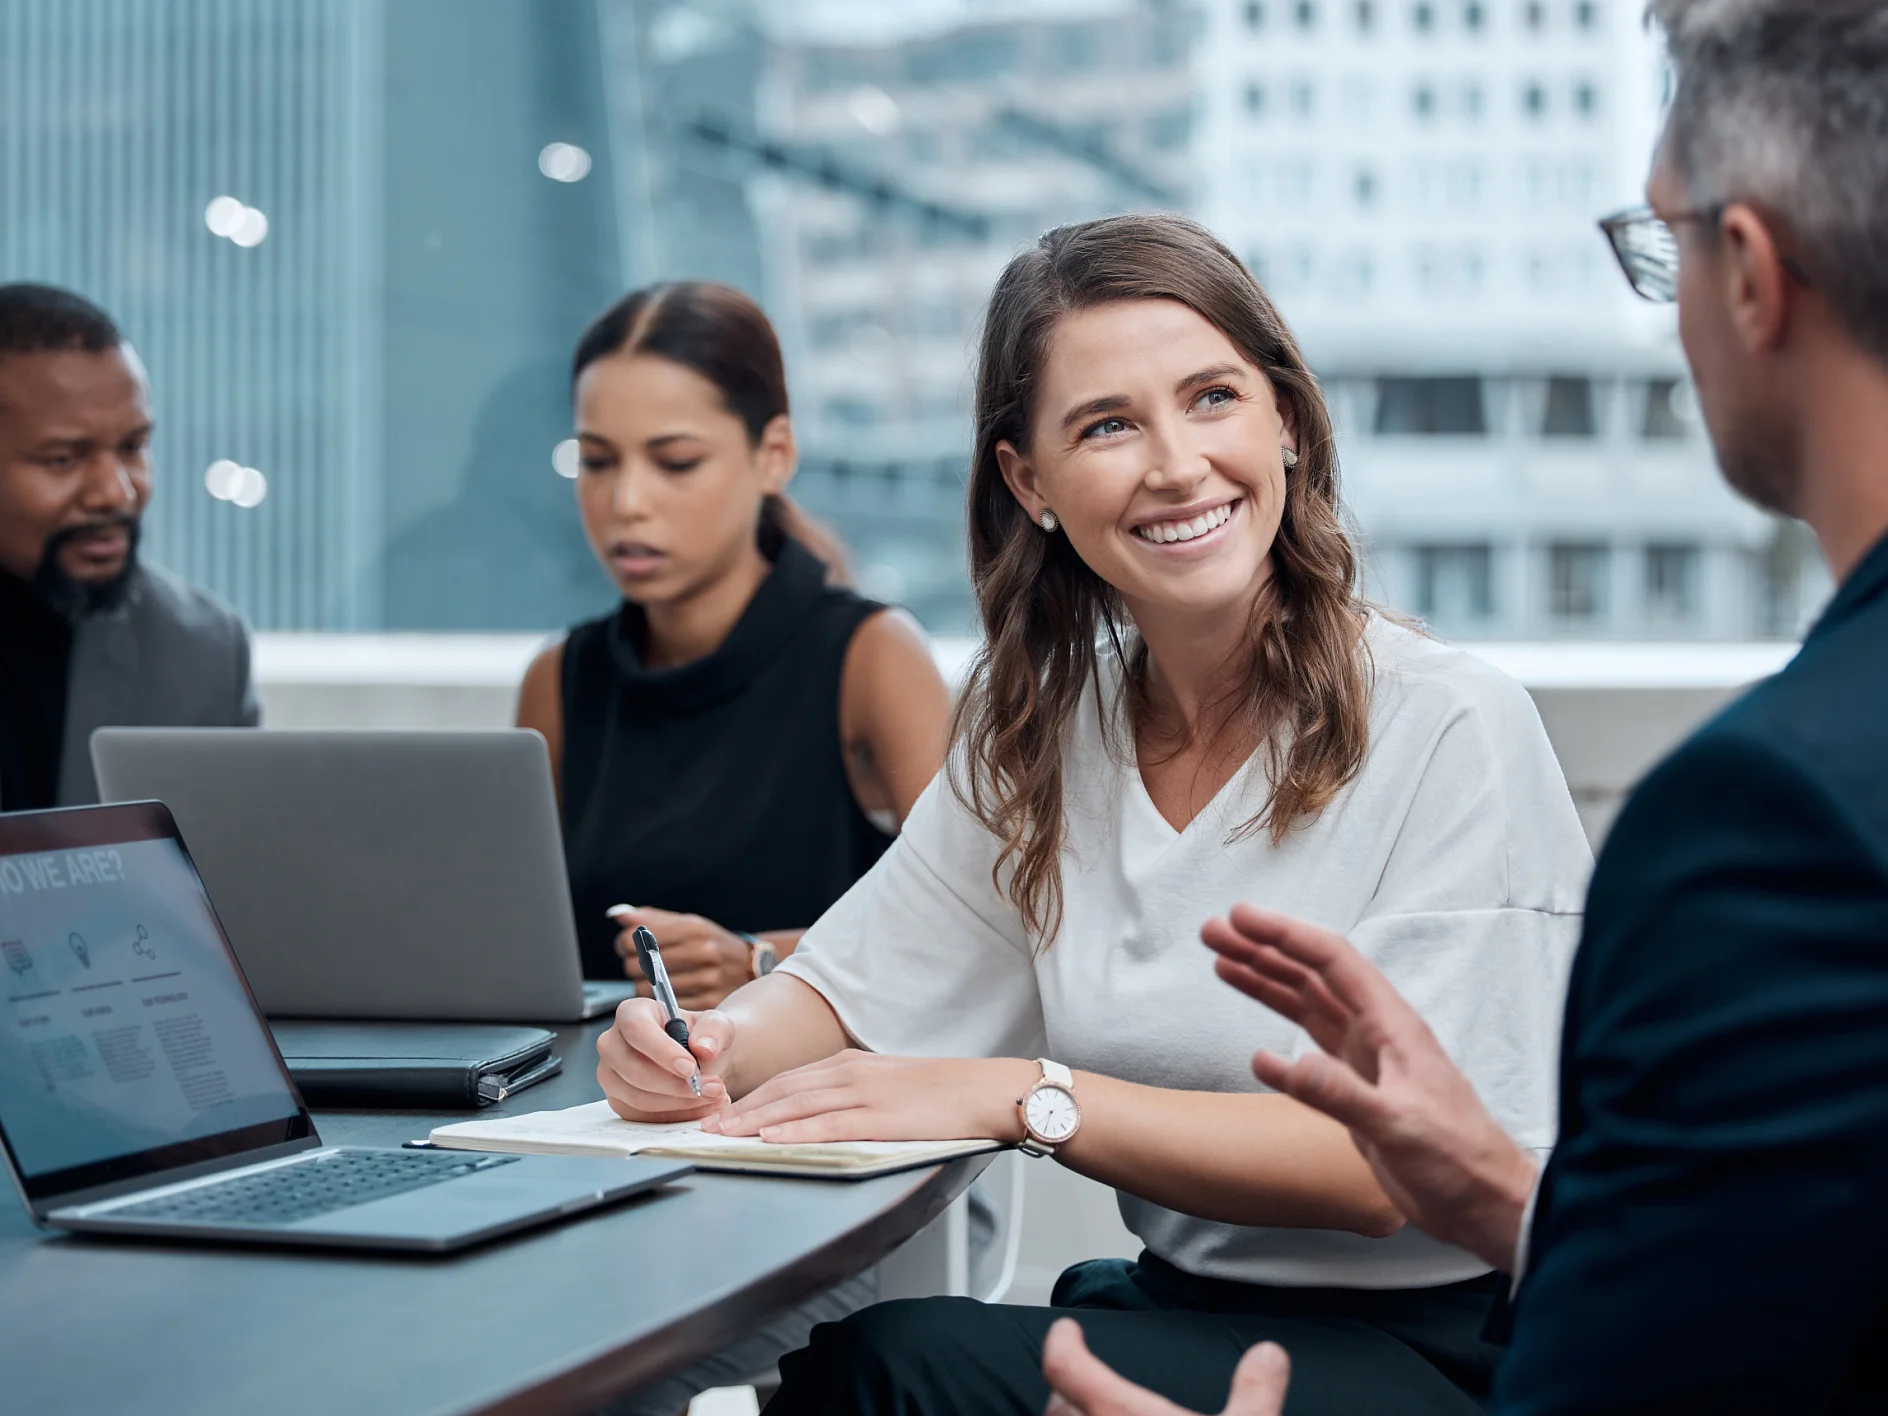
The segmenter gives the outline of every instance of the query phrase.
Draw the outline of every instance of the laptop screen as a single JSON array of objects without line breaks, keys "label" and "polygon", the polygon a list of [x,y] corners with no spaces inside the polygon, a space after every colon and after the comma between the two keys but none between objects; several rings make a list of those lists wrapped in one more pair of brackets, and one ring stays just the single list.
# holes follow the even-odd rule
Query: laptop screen
[{"label": "laptop screen", "polygon": [[164,808],[147,805],[13,815],[0,821],[0,1126],[16,1174],[35,1200],[312,1134],[305,1113],[223,935],[197,874]]}]

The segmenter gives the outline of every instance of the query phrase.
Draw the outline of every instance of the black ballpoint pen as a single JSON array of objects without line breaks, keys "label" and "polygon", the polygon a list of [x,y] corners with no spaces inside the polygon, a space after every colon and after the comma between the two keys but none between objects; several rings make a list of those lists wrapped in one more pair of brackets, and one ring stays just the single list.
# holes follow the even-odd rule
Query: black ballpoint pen
[{"label": "black ballpoint pen", "polygon": [[[653,993],[669,1017],[664,1026],[664,1032],[685,1050],[689,1049],[689,1033],[664,965],[657,940],[646,927],[636,926],[632,936],[642,971],[651,984]],[[700,1068],[699,1063],[687,1081],[696,1097],[701,1097]]]}]

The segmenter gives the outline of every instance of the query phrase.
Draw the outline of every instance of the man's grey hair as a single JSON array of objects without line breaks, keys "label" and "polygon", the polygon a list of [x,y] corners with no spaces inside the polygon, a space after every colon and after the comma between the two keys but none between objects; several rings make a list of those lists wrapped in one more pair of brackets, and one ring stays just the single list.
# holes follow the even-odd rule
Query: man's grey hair
[{"label": "man's grey hair", "polygon": [[1683,180],[1696,207],[1743,200],[1760,208],[1785,254],[1794,256],[1859,343],[1888,362],[1888,4],[1881,0],[1650,0],[1650,13],[1667,35],[1677,78],[1662,153]]}]

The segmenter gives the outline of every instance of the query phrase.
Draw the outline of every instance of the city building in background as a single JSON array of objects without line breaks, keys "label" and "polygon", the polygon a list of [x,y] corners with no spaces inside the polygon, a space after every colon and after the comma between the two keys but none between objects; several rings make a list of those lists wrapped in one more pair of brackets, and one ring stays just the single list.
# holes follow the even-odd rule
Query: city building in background
[{"label": "city building in background", "polygon": [[996,278],[1013,253],[1051,226],[1138,207],[1184,209],[1192,203],[1194,94],[1192,56],[1196,11],[1185,4],[1013,2],[1002,4],[780,6],[759,103],[762,137],[788,153],[815,156],[855,182],[819,183],[794,170],[769,170],[756,181],[755,206],[766,235],[767,292],[788,350],[804,457],[800,495],[848,537],[867,591],[911,605],[935,630],[969,633],[975,625],[962,552],[963,484],[970,443],[970,379],[982,311]]},{"label": "city building in background", "polygon": [[1689,389],[1672,311],[1631,295],[1594,225],[1597,216],[1638,202],[1659,123],[1665,70],[1638,0],[1210,0],[1197,66],[1202,109],[1198,214],[1248,261],[1296,328],[1335,405],[1348,503],[1366,538],[1371,589],[1453,637],[1746,638],[1794,632],[1827,590],[1795,532],[1734,498],[1717,474]]},{"label": "city building in background", "polygon": [[375,75],[381,46],[371,10],[354,3],[282,6],[204,0],[125,5],[89,0],[0,0],[0,281],[40,280],[72,287],[107,308],[137,348],[154,379],[159,493],[146,519],[148,552],[224,594],[262,625],[341,629],[378,623],[381,603],[365,555],[381,536],[381,341],[378,333],[381,109]]},{"label": "city building in background", "polygon": [[1804,535],[1735,501],[1711,468],[1669,314],[1627,294],[1592,221],[1637,198],[1663,95],[1660,57],[1631,0],[558,0],[0,0],[0,277],[67,284],[112,310],[151,368],[159,426],[148,550],[272,629],[549,630],[601,611],[614,593],[588,554],[572,502],[568,355],[582,326],[626,290],[659,278],[725,279],[759,297],[783,335],[803,459],[795,493],[848,540],[860,584],[949,634],[975,626],[961,549],[971,371],[982,305],[1003,262],[1047,226],[1130,209],[1186,209],[1218,231],[1272,291],[1330,392],[1371,592],[1462,637],[1736,638],[1796,634],[1827,588]]},{"label": "city building in background", "polygon": [[[0,277],[66,284],[106,307],[140,351],[155,386],[157,495],[149,516],[148,553],[229,598],[262,629],[540,629],[608,604],[549,451],[570,429],[566,363],[577,329],[621,289],[595,6],[586,1],[527,7],[500,0],[0,0]],[[576,154],[567,168],[546,158],[554,143]]]}]

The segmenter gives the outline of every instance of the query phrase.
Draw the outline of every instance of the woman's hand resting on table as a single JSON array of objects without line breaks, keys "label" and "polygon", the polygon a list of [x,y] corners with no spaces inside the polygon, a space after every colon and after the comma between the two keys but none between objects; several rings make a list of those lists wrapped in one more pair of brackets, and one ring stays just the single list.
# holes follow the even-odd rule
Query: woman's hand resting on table
[{"label": "woman's hand resting on table", "polygon": [[628,978],[637,982],[639,996],[650,996],[650,987],[641,970],[631,934],[639,926],[648,928],[656,937],[679,1004],[688,1010],[712,1008],[752,978],[752,952],[748,942],[706,918],[651,908],[630,908],[611,914],[623,926],[614,944]]},{"label": "woman's hand resting on table", "polygon": [[823,1060],[778,1075],[705,1120],[703,1129],[733,1136],[758,1136],[767,1142],[794,1143],[869,1140],[991,1139],[1014,1143],[1024,1136],[1016,1101],[1036,1082],[1040,1071],[1035,1063],[1018,1059],[947,1059],[895,1057],[848,1049]]},{"label": "woman's hand resting on table", "polygon": [[[919,1059],[884,1056],[850,1049],[775,1076],[733,1103],[724,1076],[736,1034],[733,1020],[719,1011],[684,1012],[691,1043],[685,1050],[662,1030],[666,1015],[655,1001],[641,998],[620,1004],[614,1026],[598,1037],[598,1080],[615,1114],[635,1122],[669,1122],[702,1119],[706,1130],[776,1142],[988,1138],[1011,1143],[1023,1138],[1016,1101],[1039,1078],[1036,1063],[1019,1059]],[[700,1067],[702,1097],[693,1096],[688,1079]]]}]

